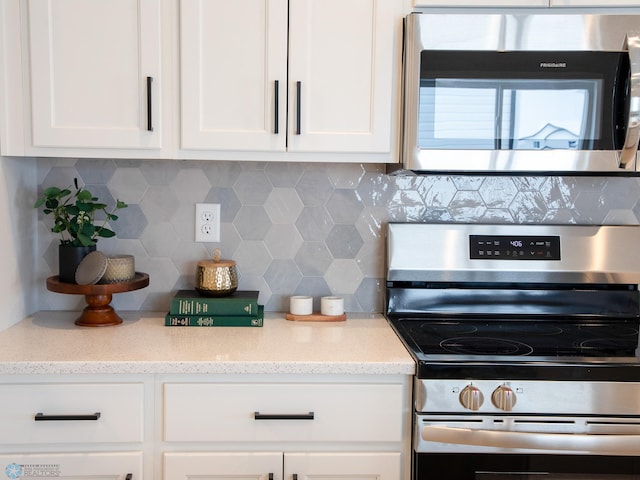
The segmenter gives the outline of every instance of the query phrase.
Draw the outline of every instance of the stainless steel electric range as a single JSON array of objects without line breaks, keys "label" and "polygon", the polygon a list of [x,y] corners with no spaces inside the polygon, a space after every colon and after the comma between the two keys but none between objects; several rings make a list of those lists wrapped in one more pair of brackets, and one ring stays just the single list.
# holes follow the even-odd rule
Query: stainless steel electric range
[{"label": "stainless steel electric range", "polygon": [[413,480],[508,479],[640,480],[640,365],[638,346],[640,322],[640,226],[512,225],[467,224],[392,224],[388,225],[386,317],[417,361],[414,395]]}]

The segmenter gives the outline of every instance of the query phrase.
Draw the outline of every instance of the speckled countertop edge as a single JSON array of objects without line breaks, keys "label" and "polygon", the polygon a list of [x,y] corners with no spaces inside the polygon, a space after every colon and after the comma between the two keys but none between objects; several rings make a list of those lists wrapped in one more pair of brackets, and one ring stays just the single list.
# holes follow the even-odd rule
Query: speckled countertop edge
[{"label": "speckled countertop edge", "polygon": [[46,374],[307,374],[412,375],[415,371],[415,362],[384,317],[378,314],[349,314],[346,322],[294,322],[285,320],[282,313],[266,313],[263,327],[164,327],[164,313],[154,312],[119,312],[125,323],[115,327],[86,328],[74,326],[73,321],[77,312],[37,312],[0,333],[0,375]]}]

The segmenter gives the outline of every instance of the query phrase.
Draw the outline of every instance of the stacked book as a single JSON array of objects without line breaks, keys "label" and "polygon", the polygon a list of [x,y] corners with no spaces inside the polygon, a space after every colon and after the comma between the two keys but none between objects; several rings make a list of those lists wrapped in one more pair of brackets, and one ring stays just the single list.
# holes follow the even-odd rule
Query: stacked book
[{"label": "stacked book", "polygon": [[263,327],[264,307],[258,304],[259,291],[236,291],[230,295],[222,297],[209,297],[201,295],[195,290],[179,290],[171,301],[170,310],[165,317],[165,326],[236,326]]}]

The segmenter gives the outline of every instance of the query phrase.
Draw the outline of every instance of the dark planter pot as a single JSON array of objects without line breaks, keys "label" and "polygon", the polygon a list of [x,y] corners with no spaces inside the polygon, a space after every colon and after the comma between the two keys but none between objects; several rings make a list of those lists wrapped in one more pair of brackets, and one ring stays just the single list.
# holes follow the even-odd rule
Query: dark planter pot
[{"label": "dark planter pot", "polygon": [[90,253],[96,250],[96,246],[79,246],[59,245],[59,278],[61,282],[72,283],[76,283],[75,278],[76,269],[84,257]]}]

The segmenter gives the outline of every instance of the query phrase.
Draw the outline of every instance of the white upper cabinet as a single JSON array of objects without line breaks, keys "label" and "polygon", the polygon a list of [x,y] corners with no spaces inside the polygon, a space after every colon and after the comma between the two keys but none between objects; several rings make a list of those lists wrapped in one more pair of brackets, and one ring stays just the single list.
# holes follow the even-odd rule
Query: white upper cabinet
[{"label": "white upper cabinet", "polygon": [[30,85],[27,96],[31,117],[31,143],[33,147],[108,148],[155,149],[161,148],[162,141],[160,89],[161,54],[160,3],[155,0],[28,0],[28,26]]},{"label": "white upper cabinet", "polygon": [[403,17],[411,11],[411,0],[91,0],[1,0],[3,7],[0,29],[0,122],[3,155],[117,158],[164,158],[187,159],[386,162],[398,162]]},{"label": "white upper cabinet", "polygon": [[228,151],[248,151],[268,153],[382,153],[389,162],[395,147],[399,96],[401,28],[405,2],[393,0],[252,0],[238,4],[225,0],[182,0],[180,41],[181,63],[181,150]]},{"label": "white upper cabinet", "polygon": [[180,118],[181,147],[185,149],[201,149],[268,151],[284,151],[286,147],[287,14],[287,0],[250,0],[239,2],[224,0],[181,0],[180,7],[181,113]]},{"label": "white upper cabinet", "polygon": [[289,107],[288,142],[289,150],[302,152],[327,151],[356,152],[391,152],[394,78],[400,67],[400,63],[394,64],[394,34],[400,18],[396,5],[402,3],[394,0],[297,0],[290,2],[289,61],[289,85],[288,89]]}]

